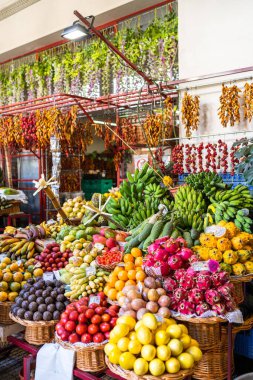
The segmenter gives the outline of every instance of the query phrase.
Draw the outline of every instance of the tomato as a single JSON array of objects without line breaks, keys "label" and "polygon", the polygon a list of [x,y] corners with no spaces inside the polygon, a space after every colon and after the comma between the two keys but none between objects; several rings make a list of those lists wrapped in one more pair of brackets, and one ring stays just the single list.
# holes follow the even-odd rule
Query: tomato
[{"label": "tomato", "polygon": [[62,317],[60,321],[60,324],[64,326],[68,321],[68,317]]},{"label": "tomato", "polygon": [[50,272],[52,272],[52,268],[51,267],[47,267],[47,271]]},{"label": "tomato", "polygon": [[108,308],[111,310],[115,310],[118,314],[119,308],[119,306],[117,305],[112,305]]},{"label": "tomato", "polygon": [[100,324],[100,329],[102,332],[106,332],[110,331],[111,327],[110,323],[106,322],[104,322]]},{"label": "tomato", "polygon": [[70,335],[69,338],[69,342],[72,343],[72,344],[78,342],[79,340],[80,342],[79,337],[76,333],[74,333]]},{"label": "tomato", "polygon": [[110,324],[113,328],[115,326],[118,318],[117,317],[113,317],[114,318],[111,318]]},{"label": "tomato", "polygon": [[69,332],[73,332],[75,330],[76,326],[75,322],[71,320],[69,320],[65,325],[65,329]]},{"label": "tomato", "polygon": [[85,312],[88,308],[88,306],[84,305],[77,304],[77,306],[76,307],[79,314],[84,313],[85,313]]},{"label": "tomato", "polygon": [[104,313],[106,309],[105,307],[99,306],[95,309],[96,314],[100,315],[104,314]]},{"label": "tomato", "polygon": [[103,316],[101,317],[103,322],[109,322],[111,320],[111,316],[110,315],[105,313],[106,314],[101,315]]},{"label": "tomato", "polygon": [[68,305],[67,304],[66,311],[71,311],[76,310],[76,308],[74,304],[72,303]]},{"label": "tomato", "polygon": [[87,322],[87,317],[86,319],[85,313],[81,313],[80,315],[79,313],[78,322],[83,323]]},{"label": "tomato", "polygon": [[66,330],[65,332],[60,335],[62,336],[60,336],[63,341],[68,341],[68,339],[70,335]]},{"label": "tomato", "polygon": [[69,319],[73,321],[77,321],[79,316],[78,312],[76,310],[72,310],[74,311],[71,311],[69,315]]},{"label": "tomato", "polygon": [[105,338],[104,334],[100,333],[98,333],[94,335],[93,338],[93,342],[96,343],[100,343],[104,341],[105,339]]},{"label": "tomato", "polygon": [[69,315],[65,310],[62,314],[61,312],[61,318],[65,318],[63,317],[68,318],[68,314]]},{"label": "tomato", "polygon": [[105,307],[107,306],[107,300],[105,300],[101,302],[101,305]]},{"label": "tomato", "polygon": [[108,314],[112,317],[116,317],[117,316],[117,312],[114,310],[109,308],[107,311]]},{"label": "tomato", "polygon": [[110,337],[110,331],[104,333],[106,339],[109,339]]},{"label": "tomato", "polygon": [[55,327],[55,330],[58,331],[58,329],[63,327],[63,325],[59,322],[58,322]]},{"label": "tomato", "polygon": [[88,333],[92,335],[96,334],[97,332],[98,334],[99,329],[98,325],[92,324],[88,326]]},{"label": "tomato", "polygon": [[96,315],[96,313],[91,319],[91,323],[94,324],[100,324],[102,320],[101,316],[100,315]]},{"label": "tomato", "polygon": [[95,314],[95,310],[91,309],[87,309],[85,313],[86,318],[91,319]]},{"label": "tomato", "polygon": [[63,326],[59,327],[56,331],[57,331],[57,335],[61,337],[63,335],[61,334],[67,333],[67,332]]},{"label": "tomato", "polygon": [[82,335],[87,332],[87,325],[82,323],[81,323],[77,325],[76,328],[76,332],[77,334]]},{"label": "tomato", "polygon": [[88,333],[86,333],[82,335],[81,338],[81,342],[84,343],[88,343],[92,342],[92,336]]},{"label": "tomato", "polygon": [[90,308],[95,310],[98,306],[98,305],[99,304],[93,303],[89,305],[89,309]]}]

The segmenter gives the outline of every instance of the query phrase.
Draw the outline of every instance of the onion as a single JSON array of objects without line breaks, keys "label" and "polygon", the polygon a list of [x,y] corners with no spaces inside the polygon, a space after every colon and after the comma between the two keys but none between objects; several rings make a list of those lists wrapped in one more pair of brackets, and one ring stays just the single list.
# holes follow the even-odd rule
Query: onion
[{"label": "onion", "polygon": [[161,307],[158,311],[158,315],[159,315],[164,318],[169,318],[171,314],[170,315],[170,310],[166,307]]},{"label": "onion", "polygon": [[158,304],[162,307],[167,307],[169,306],[171,301],[169,297],[167,295],[164,295],[160,296],[160,297],[158,301]]}]

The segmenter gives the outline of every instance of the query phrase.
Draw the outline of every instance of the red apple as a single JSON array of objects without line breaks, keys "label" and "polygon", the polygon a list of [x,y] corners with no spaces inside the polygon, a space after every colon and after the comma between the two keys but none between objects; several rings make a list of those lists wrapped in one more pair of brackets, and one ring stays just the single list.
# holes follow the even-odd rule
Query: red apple
[{"label": "red apple", "polygon": [[98,304],[94,303],[90,304],[89,307],[90,309],[94,309],[95,310],[98,306]]},{"label": "red apple", "polygon": [[69,342],[72,343],[72,344],[77,342],[80,341],[79,338],[78,334],[74,333],[72,333],[69,337]]},{"label": "red apple", "polygon": [[87,325],[83,323],[79,323],[76,327],[76,333],[80,335],[80,336],[87,332]]},{"label": "red apple", "polygon": [[98,296],[99,296],[101,300],[102,298],[102,300],[106,298],[106,297],[105,293],[101,291],[102,292],[98,292],[97,295]]},{"label": "red apple", "polygon": [[103,332],[107,332],[111,330],[111,326],[110,323],[106,322],[104,322],[100,324],[100,330]]},{"label": "red apple", "polygon": [[91,343],[92,341],[92,336],[88,333],[84,333],[81,337],[81,342],[84,343]]},{"label": "red apple", "polygon": [[69,332],[73,332],[75,330],[76,326],[75,322],[70,320],[65,324],[65,329]]},{"label": "red apple", "polygon": [[105,338],[104,334],[100,333],[98,333],[94,335],[93,338],[93,342],[96,343],[102,343],[105,339]]},{"label": "red apple", "polygon": [[97,332],[98,334],[99,329],[98,325],[94,324],[92,324],[88,326],[88,333],[92,335],[96,334]]},{"label": "red apple", "polygon": [[60,336],[63,341],[68,341],[69,337],[70,334],[66,331],[66,333],[65,331],[62,335],[61,333],[61,336]]}]

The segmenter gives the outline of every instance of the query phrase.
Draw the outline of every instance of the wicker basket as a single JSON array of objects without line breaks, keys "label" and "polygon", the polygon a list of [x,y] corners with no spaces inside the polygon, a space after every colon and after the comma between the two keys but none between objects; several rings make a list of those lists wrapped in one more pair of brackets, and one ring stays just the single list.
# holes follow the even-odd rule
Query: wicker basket
[{"label": "wicker basket", "polygon": [[13,324],[13,320],[11,319],[9,315],[13,302],[9,302],[7,301],[5,302],[0,302],[0,324]]},{"label": "wicker basket", "polygon": [[123,255],[122,253],[121,255],[121,259],[117,262],[113,263],[109,265],[105,265],[101,264],[98,263],[97,258],[100,256],[96,257],[96,259],[95,259],[97,266],[98,266],[103,269],[107,271],[111,271],[114,270],[115,267],[122,261]]},{"label": "wicker basket", "polygon": [[204,353],[202,358],[200,362],[196,366],[194,370],[193,378],[200,380],[223,380],[227,379],[228,369],[228,353],[224,351],[225,352],[216,353],[214,349],[213,352],[208,351]]},{"label": "wicker basket", "polygon": [[241,282],[235,282],[233,283],[234,287],[233,294],[235,300],[238,305],[242,303],[244,300],[244,294],[243,283]]},{"label": "wicker basket", "polygon": [[11,206],[10,207],[6,209],[0,210],[0,216],[13,214],[21,212],[20,211],[20,202],[18,201],[13,201]]},{"label": "wicker basket", "polygon": [[39,322],[25,320],[21,319],[18,317],[10,313],[10,316],[13,321],[18,323],[26,327],[25,330],[25,340],[30,344],[36,345],[40,345],[51,342],[54,340],[54,335],[55,325],[59,322],[54,320],[50,321],[37,321]]},{"label": "wicker basket", "polygon": [[132,371],[122,369],[120,366],[110,363],[107,357],[106,358],[106,363],[108,367],[111,371],[112,372],[117,375],[124,379],[131,380],[182,380],[189,376],[193,374],[194,369],[188,370],[180,370],[178,373],[174,374],[165,374],[159,377],[153,376],[149,374],[142,376],[138,376]]},{"label": "wicker basket", "polygon": [[253,278],[253,273],[249,273],[251,274],[247,274],[239,276],[230,276],[230,282],[235,283],[233,284],[240,282],[250,282]]},{"label": "wicker basket", "polygon": [[187,325],[188,330],[191,337],[198,341],[201,349],[204,350],[211,349],[217,347],[217,346],[221,339],[221,323],[224,323],[224,320],[218,317],[206,318],[193,318],[175,317],[176,320],[182,321]]},{"label": "wicker basket", "polygon": [[88,346],[81,346],[73,345],[67,342],[62,341],[55,333],[55,341],[60,344],[63,348],[73,350],[76,352],[76,367],[81,370],[85,372],[98,372],[102,371],[106,369],[105,357],[104,350],[105,344],[101,344],[95,345],[95,344]]}]

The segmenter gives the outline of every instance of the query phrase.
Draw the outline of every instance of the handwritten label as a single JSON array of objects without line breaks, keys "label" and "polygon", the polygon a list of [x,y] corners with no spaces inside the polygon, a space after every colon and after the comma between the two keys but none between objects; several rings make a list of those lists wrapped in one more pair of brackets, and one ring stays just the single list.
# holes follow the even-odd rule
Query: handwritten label
[{"label": "handwritten label", "polygon": [[100,305],[100,301],[101,301],[99,296],[90,296],[89,301],[89,305],[94,304],[94,303]]},{"label": "handwritten label", "polygon": [[162,322],[163,321],[163,317],[157,314],[155,314],[155,315],[157,322]]},{"label": "handwritten label", "polygon": [[43,280],[46,281],[52,281],[54,280],[54,276],[53,272],[47,272],[43,273]]},{"label": "handwritten label", "polygon": [[86,276],[89,276],[97,274],[96,273],[96,268],[91,266],[89,267],[87,267],[86,270]]},{"label": "handwritten label", "polygon": [[60,280],[61,276],[60,277],[60,272],[58,271],[54,271],[53,273],[56,279],[56,280]]},{"label": "handwritten label", "polygon": [[191,264],[191,268],[195,271],[209,270],[208,263],[209,262],[204,261],[202,262],[195,262]]}]

